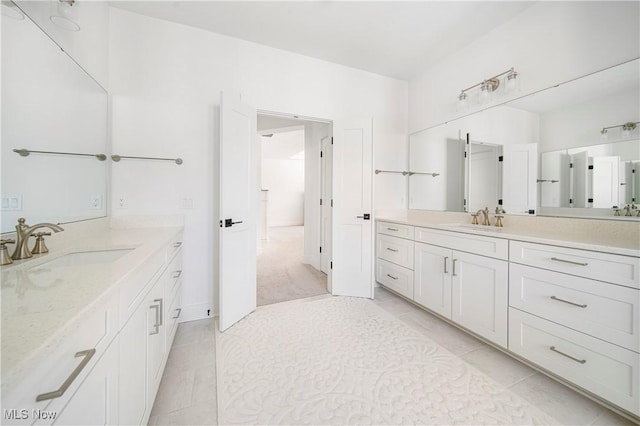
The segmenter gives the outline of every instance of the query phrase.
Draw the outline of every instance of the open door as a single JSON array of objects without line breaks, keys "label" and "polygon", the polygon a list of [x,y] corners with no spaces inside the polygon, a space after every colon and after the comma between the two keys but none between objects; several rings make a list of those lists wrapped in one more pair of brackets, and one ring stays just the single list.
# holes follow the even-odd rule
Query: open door
[{"label": "open door", "polygon": [[225,330],[256,309],[256,264],[257,180],[257,111],[237,98],[232,98],[222,92],[220,114],[220,227],[219,250],[219,291],[220,331]]},{"label": "open door", "polygon": [[373,298],[372,265],[373,258],[372,175],[372,119],[364,119],[343,122],[335,121],[333,131],[334,138],[333,153],[333,225],[332,276],[332,294],[339,295]]}]

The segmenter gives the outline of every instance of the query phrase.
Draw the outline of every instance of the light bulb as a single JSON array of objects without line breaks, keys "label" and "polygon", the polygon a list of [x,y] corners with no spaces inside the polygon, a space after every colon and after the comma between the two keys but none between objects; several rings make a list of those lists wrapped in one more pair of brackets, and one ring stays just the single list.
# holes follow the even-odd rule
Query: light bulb
[{"label": "light bulb", "polygon": [[81,26],[76,22],[77,18],[74,19],[75,10],[72,9],[75,2],[74,0],[53,0],[57,4],[54,12],[51,14],[50,19],[52,23],[61,28],[70,31],[79,31]]},{"label": "light bulb", "polygon": [[604,128],[601,131],[601,138],[604,142],[605,141],[608,139],[608,130]]},{"label": "light bulb", "polygon": [[621,134],[623,138],[629,138],[631,134],[631,130],[632,131],[636,128],[636,124],[632,122],[628,122],[623,125]]},{"label": "light bulb", "polygon": [[464,111],[467,109],[468,103],[468,97],[466,93],[465,92],[461,92],[461,93],[458,97],[457,110],[460,111]]},{"label": "light bulb", "polygon": [[518,74],[516,71],[512,71],[507,75],[506,80],[506,84],[505,86],[507,93],[512,93],[517,92],[519,88],[519,83]]},{"label": "light bulb", "polygon": [[491,97],[491,90],[492,88],[490,83],[486,81],[482,83],[479,98],[479,102],[481,105],[486,104],[490,101]]},{"label": "light bulb", "polygon": [[23,12],[12,2],[7,0],[3,0],[1,3],[2,15],[12,19],[19,20],[24,20],[25,16]]}]

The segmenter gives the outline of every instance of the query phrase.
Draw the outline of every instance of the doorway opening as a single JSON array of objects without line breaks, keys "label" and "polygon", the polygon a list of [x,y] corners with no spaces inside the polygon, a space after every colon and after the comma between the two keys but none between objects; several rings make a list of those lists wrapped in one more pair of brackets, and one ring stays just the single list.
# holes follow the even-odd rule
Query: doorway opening
[{"label": "doorway opening", "polygon": [[259,211],[257,231],[257,302],[258,306],[330,293],[331,213],[331,122],[259,111],[257,118],[257,128],[260,151],[258,172],[259,190]]}]

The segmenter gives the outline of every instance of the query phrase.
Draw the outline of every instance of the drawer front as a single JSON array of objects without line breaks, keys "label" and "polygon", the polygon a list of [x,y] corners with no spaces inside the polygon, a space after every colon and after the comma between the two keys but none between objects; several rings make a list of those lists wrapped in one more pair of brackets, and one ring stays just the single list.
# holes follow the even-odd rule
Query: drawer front
[{"label": "drawer front", "polygon": [[120,287],[120,326],[122,327],[135,311],[152,285],[158,278],[165,265],[165,253],[161,251],[155,254],[141,266],[139,270],[126,278],[126,280]]},{"label": "drawer front", "polygon": [[182,258],[181,253],[178,253],[173,259],[171,263],[165,272],[166,276],[166,284],[165,295],[169,296],[174,294],[176,288],[180,282],[183,274],[182,263]]},{"label": "drawer front", "polygon": [[412,226],[399,224],[388,222],[377,222],[377,233],[382,234],[389,235],[412,240],[414,239],[414,227]]},{"label": "drawer front", "polygon": [[169,262],[178,252],[182,246],[183,237],[183,233],[179,233],[179,234],[175,236],[169,244],[166,251],[166,261]]},{"label": "drawer front", "polygon": [[584,250],[560,247],[516,241],[511,241],[509,253],[512,262],[528,265],[565,273],[599,280],[636,288],[640,288],[640,258],[603,253]]},{"label": "drawer front", "polygon": [[637,415],[640,414],[640,396],[639,392],[640,372],[640,358],[638,354],[512,308],[509,310],[509,349],[557,375]]},{"label": "drawer front", "polygon": [[376,280],[386,287],[406,297],[413,300],[413,271],[391,263],[381,259],[376,259]]},{"label": "drawer front", "polygon": [[444,231],[426,228],[418,228],[415,229],[415,240],[421,242],[440,246],[471,253],[500,259],[504,260],[508,260],[508,240],[504,239],[480,236],[472,234]]},{"label": "drawer front", "polygon": [[409,240],[383,235],[377,235],[377,257],[407,268],[413,269],[414,246],[414,242]]},{"label": "drawer front", "polygon": [[176,333],[178,324],[180,320],[182,309],[182,288],[181,284],[176,288],[176,293],[170,302],[170,306],[167,313],[167,340],[166,338],[167,351],[169,351]]},{"label": "drawer front", "polygon": [[602,282],[512,263],[510,267],[509,288],[509,298],[511,306],[568,327],[621,346],[640,353],[640,341],[639,337],[640,319],[638,312],[640,305],[640,290],[608,284]]}]

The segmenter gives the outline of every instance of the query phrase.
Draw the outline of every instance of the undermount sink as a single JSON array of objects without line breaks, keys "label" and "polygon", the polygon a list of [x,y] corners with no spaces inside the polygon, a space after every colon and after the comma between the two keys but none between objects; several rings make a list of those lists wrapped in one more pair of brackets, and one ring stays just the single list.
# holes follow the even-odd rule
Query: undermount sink
[{"label": "undermount sink", "polygon": [[72,252],[37,266],[37,268],[46,267],[59,267],[76,266],[100,264],[111,263],[131,252],[135,248],[126,248],[124,249],[118,249],[76,252]]},{"label": "undermount sink", "polygon": [[504,229],[500,227],[481,225],[477,225],[465,223],[452,223],[446,225],[450,226],[460,228],[468,229],[477,231],[486,232],[499,233]]}]

